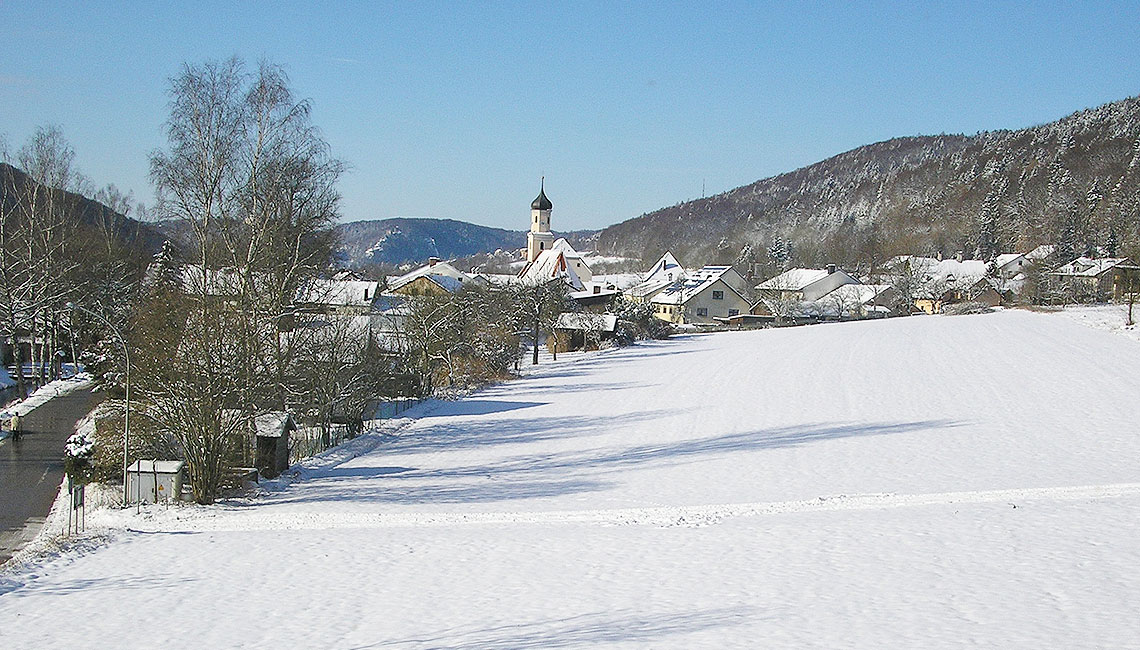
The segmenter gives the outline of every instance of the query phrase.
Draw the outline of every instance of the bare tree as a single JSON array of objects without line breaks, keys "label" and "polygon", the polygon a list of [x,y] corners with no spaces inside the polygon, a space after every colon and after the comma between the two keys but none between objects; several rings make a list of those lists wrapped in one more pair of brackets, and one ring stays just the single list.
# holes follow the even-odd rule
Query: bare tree
[{"label": "bare tree", "polygon": [[17,337],[20,331],[29,332],[31,360],[42,384],[48,377],[50,363],[60,342],[60,322],[63,305],[74,291],[79,263],[74,254],[75,234],[78,226],[77,202],[80,197],[72,191],[82,189],[83,179],[73,168],[74,152],[57,127],[40,127],[16,153],[15,162],[22,172],[7,164],[3,165],[3,195],[8,198],[0,209],[0,247],[3,259],[0,265],[0,329],[11,344],[18,369],[17,380],[21,397],[28,394],[22,370],[25,360]]},{"label": "bare tree", "polygon": [[160,213],[184,223],[190,239],[183,244],[193,265],[183,279],[187,309],[178,336],[166,340],[166,357],[139,355],[152,365],[140,368],[140,392],[146,413],[162,428],[178,438],[184,448],[197,501],[207,503],[215,498],[227,454],[233,453],[235,434],[244,425],[226,420],[222,412],[253,413],[287,408],[291,392],[305,392],[290,385],[300,337],[286,335],[309,315],[294,309],[300,290],[327,267],[333,244],[332,230],[339,198],[334,185],[344,165],[330,156],[327,145],[311,122],[308,102],[294,100],[282,69],[264,62],[255,73],[247,73],[239,59],[186,66],[171,82],[171,113],[167,124],[168,148],[151,155],[151,174],[158,191]]},{"label": "bare tree", "polygon": [[512,297],[518,311],[520,330],[529,328],[532,342],[532,364],[538,365],[540,337],[543,332],[550,333],[558,315],[565,310],[568,299],[568,287],[560,278],[546,282],[534,282],[511,285]]}]

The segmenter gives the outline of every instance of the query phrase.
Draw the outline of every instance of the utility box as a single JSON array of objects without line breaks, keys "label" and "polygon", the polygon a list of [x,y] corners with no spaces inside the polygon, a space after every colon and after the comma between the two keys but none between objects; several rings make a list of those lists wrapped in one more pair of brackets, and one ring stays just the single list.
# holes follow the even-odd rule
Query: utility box
[{"label": "utility box", "polygon": [[139,460],[130,466],[127,473],[128,484],[127,495],[130,503],[153,503],[177,501],[180,497],[182,489],[184,461]]}]

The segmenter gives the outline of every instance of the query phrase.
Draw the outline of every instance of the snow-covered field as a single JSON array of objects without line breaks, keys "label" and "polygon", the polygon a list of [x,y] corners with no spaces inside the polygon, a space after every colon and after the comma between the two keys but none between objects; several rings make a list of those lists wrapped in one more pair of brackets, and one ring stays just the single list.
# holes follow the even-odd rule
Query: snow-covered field
[{"label": "snow-covered field", "polygon": [[1104,304],[1102,305],[1077,305],[1067,307],[1057,313],[1093,328],[1110,331],[1140,341],[1140,327],[1136,326],[1135,321],[1140,321],[1140,305],[1135,305],[1133,315],[1134,324],[1128,326],[1128,304]]},{"label": "snow-covered field", "polygon": [[567,647],[1140,648],[1140,437],[1137,433],[1140,345],[1126,337],[1084,326],[1063,315],[1008,311],[977,316],[923,317],[693,336],[590,355],[567,356],[523,379],[481,391],[464,400],[416,406],[419,417],[311,462],[262,498],[211,507],[99,512],[88,520],[96,528],[130,527],[130,531],[35,560],[0,575],[0,634],[6,647],[562,648]]}]

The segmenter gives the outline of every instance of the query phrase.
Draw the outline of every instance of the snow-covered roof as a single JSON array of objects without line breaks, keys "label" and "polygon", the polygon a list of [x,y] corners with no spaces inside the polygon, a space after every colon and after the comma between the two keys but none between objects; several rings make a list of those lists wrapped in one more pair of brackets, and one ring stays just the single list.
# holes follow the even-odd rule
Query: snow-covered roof
[{"label": "snow-covered roof", "polygon": [[1054,270],[1051,274],[1075,277],[1096,277],[1109,270],[1119,266],[1129,264],[1128,258],[1100,258],[1080,257]]},{"label": "snow-covered roof", "polygon": [[264,437],[280,437],[293,427],[292,419],[288,412],[281,411],[275,411],[256,415],[253,419],[253,427],[257,436]]},{"label": "snow-covered roof", "polygon": [[641,282],[641,278],[640,274],[634,273],[613,273],[611,274],[594,275],[591,281],[592,284],[606,286],[611,285],[620,290],[625,290],[635,286]]},{"label": "snow-covered roof", "polygon": [[617,316],[612,314],[598,314],[583,312],[565,312],[560,314],[555,324],[556,329],[597,331],[608,332],[614,331],[617,321]]},{"label": "snow-covered roof", "polygon": [[807,286],[828,276],[827,270],[821,269],[795,268],[786,271],[760,284],[756,288],[762,291],[800,291]]},{"label": "snow-covered roof", "polygon": [[996,256],[995,262],[999,269],[1001,269],[1019,259],[1025,259],[1025,256],[1017,253],[1009,253]]},{"label": "snow-covered roof", "polygon": [[395,279],[390,279],[388,283],[388,290],[394,291],[407,284],[421,277],[430,275],[435,276],[444,276],[453,278],[461,282],[470,282],[474,280],[466,273],[456,268],[447,262],[434,262],[423,266]]},{"label": "snow-covered roof", "polygon": [[543,283],[562,278],[572,289],[582,291],[585,287],[578,275],[567,262],[565,254],[561,251],[552,248],[544,251],[533,261],[529,263],[519,272],[518,277],[521,282]]},{"label": "snow-covered roof", "polygon": [[[698,295],[723,278],[726,273],[732,270],[732,266],[706,266],[699,270],[692,272],[684,279],[671,283],[651,298],[651,302],[661,304],[683,304]],[[734,292],[739,293],[729,282],[722,283]]]},{"label": "snow-covered roof", "polygon": [[379,292],[379,282],[369,281],[329,279],[317,279],[298,293],[300,302],[342,306],[354,306],[369,307]]},{"label": "snow-covered roof", "polygon": [[565,238],[558,238],[551,246],[550,250],[561,251],[568,257],[582,257]]},{"label": "snow-covered roof", "polygon": [[482,278],[488,285],[493,286],[502,287],[510,285],[518,281],[518,277],[517,274],[502,274],[480,273],[479,272],[478,277]]},{"label": "snow-covered roof", "polygon": [[628,289],[627,293],[634,297],[641,298],[648,298],[658,293],[678,281],[676,280],[659,279],[655,280],[642,282]]},{"label": "snow-covered roof", "polygon": [[1034,261],[1038,261],[1046,258],[1053,254],[1056,249],[1056,245],[1041,245],[1024,255],[1029,260]]},{"label": "snow-covered roof", "polygon": [[913,271],[921,271],[923,275],[922,280],[926,283],[937,283],[944,284],[950,289],[970,287],[987,278],[989,263],[982,260],[965,260],[947,259],[939,260],[935,258],[918,256],[898,256],[890,261],[888,268],[896,269],[908,264]]},{"label": "snow-covered roof", "polygon": [[846,305],[866,305],[872,302],[886,291],[892,288],[890,284],[847,284],[839,287],[819,298],[817,302],[829,302]]}]

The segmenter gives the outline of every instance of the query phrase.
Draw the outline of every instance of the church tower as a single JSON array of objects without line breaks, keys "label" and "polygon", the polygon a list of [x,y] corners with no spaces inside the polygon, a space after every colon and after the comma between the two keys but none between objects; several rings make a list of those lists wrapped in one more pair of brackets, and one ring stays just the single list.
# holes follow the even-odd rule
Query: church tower
[{"label": "church tower", "polygon": [[550,228],[550,219],[552,208],[552,204],[545,194],[544,189],[544,176],[540,185],[540,193],[531,206],[532,215],[531,224],[527,242],[527,262],[533,262],[543,251],[551,249],[554,240]]}]

